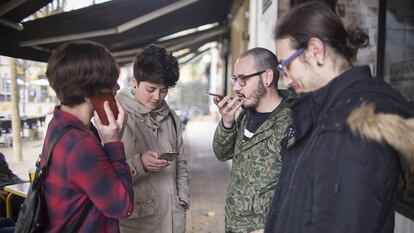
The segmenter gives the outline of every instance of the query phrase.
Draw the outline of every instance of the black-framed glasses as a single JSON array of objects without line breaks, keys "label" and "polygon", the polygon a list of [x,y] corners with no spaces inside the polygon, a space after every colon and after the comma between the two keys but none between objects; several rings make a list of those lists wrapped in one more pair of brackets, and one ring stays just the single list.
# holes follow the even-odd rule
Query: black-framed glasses
[{"label": "black-framed glasses", "polygon": [[243,74],[237,75],[233,75],[232,80],[232,81],[234,85],[236,81],[240,86],[244,86],[246,85],[246,81],[247,79],[255,76],[260,75],[266,71],[267,70],[262,70],[264,71],[261,71],[247,75],[241,75]]},{"label": "black-framed glasses", "polygon": [[285,67],[297,57],[302,54],[302,53],[305,49],[306,48],[301,48],[291,55],[286,59],[280,62],[276,67],[279,72],[281,76],[287,76],[287,74],[285,70],[284,69]]}]

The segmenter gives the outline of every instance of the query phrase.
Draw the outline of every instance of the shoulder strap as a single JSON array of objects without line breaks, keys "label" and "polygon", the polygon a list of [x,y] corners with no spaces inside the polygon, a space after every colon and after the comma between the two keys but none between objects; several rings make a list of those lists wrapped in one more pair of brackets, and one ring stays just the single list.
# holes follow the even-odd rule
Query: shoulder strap
[{"label": "shoulder strap", "polygon": [[46,177],[46,175],[48,171],[50,162],[50,158],[53,150],[60,138],[68,131],[73,127],[68,125],[69,126],[66,126],[58,132],[57,136],[53,138],[52,139],[51,143],[49,144],[49,148],[47,152],[46,159],[44,167],[41,167],[40,162],[38,162],[37,167],[38,167],[36,173],[36,178],[33,183],[33,187],[38,187],[42,185]]},{"label": "shoulder strap", "polygon": [[171,111],[169,111],[168,115],[169,113],[169,115],[172,119],[173,125],[175,130],[176,136],[178,134],[177,127],[174,116],[173,115]]},{"label": "shoulder strap", "polygon": [[49,166],[50,162],[50,158],[53,150],[60,138],[68,131],[72,128],[72,126],[68,126],[70,125],[66,126],[59,132],[58,133],[57,137],[54,137],[51,142],[49,148],[46,158],[45,167],[46,171],[48,171]]}]

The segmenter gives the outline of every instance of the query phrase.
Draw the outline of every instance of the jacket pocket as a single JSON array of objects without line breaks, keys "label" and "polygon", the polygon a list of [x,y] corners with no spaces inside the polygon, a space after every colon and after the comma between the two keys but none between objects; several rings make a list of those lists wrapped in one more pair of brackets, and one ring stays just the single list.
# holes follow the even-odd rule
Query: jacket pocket
[{"label": "jacket pocket", "polygon": [[150,216],[154,215],[157,211],[159,207],[159,204],[156,198],[152,197],[152,198],[145,200],[140,200],[135,202],[135,207],[132,215],[131,216],[131,217],[136,218]]},{"label": "jacket pocket", "polygon": [[254,195],[251,204],[251,211],[255,214],[264,214],[268,212],[271,199],[271,197],[269,197],[269,193],[262,193]]}]

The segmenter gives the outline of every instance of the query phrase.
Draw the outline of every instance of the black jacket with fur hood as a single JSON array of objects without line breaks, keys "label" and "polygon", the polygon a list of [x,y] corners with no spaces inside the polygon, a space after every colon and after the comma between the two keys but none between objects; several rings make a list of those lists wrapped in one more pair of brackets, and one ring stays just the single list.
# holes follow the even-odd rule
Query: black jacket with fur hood
[{"label": "black jacket with fur hood", "polygon": [[292,108],[296,130],[295,143],[289,147],[283,161],[282,170],[277,190],[274,195],[266,226],[265,232],[293,233],[391,233],[394,229],[394,213],[397,197],[397,192],[401,170],[399,153],[386,143],[379,143],[351,131],[346,121],[352,110],[369,103],[373,103],[377,112],[393,114],[406,118],[414,115],[404,98],[381,79],[372,78],[368,67],[354,67],[341,75],[319,90],[305,94],[299,98]]}]

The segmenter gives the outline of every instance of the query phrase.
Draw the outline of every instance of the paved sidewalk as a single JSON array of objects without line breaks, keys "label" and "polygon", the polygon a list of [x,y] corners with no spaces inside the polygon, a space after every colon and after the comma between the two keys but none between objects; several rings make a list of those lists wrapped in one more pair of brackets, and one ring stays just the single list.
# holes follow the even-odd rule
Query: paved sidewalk
[{"label": "paved sidewalk", "polygon": [[187,233],[224,233],[224,206],[227,187],[230,175],[230,167],[228,163],[224,163],[218,160],[214,155],[212,149],[212,140],[215,128],[217,123],[210,119],[189,121],[184,137],[185,143],[185,155],[188,159],[190,175],[190,183],[191,207],[187,214]]}]

